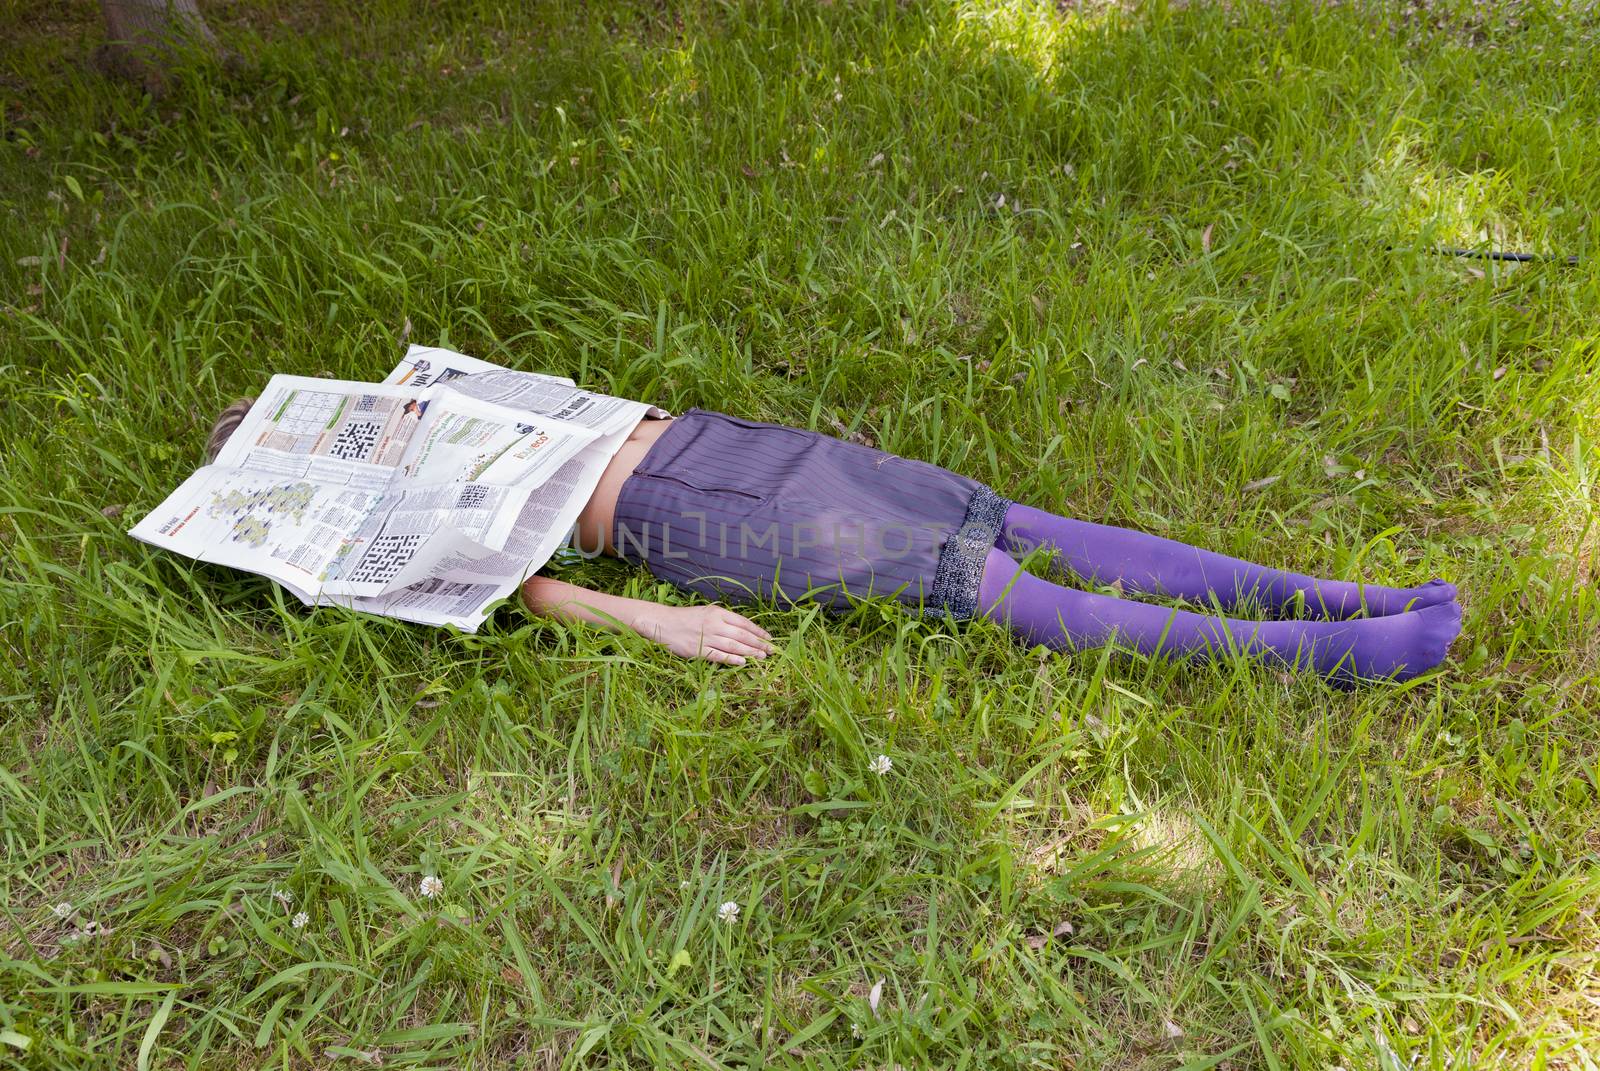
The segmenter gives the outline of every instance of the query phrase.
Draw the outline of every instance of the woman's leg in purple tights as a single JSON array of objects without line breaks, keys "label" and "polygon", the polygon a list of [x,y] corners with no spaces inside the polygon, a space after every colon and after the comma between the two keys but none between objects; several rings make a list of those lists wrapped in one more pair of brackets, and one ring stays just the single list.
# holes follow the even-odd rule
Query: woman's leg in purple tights
[{"label": "woman's leg in purple tights", "polygon": [[1355,621],[1240,621],[1114,598],[1059,586],[1023,571],[1005,551],[990,550],[980,586],[980,607],[984,615],[1007,625],[1023,642],[1055,649],[1098,647],[1115,639],[1144,653],[1207,658],[1235,650],[1302,667],[1340,681],[1392,677],[1403,681],[1439,665],[1460,629],[1461,609],[1454,601],[1419,610]]},{"label": "woman's leg in purple tights", "polygon": [[1364,609],[1374,618],[1453,601],[1456,587],[1438,578],[1419,587],[1397,588],[1321,579],[1261,566],[1146,533],[1057,516],[1017,503],[1007,510],[998,546],[1017,556],[1039,546],[1057,550],[1073,573],[1093,584],[1120,581],[1127,592],[1170,596],[1227,609],[1252,599],[1276,612],[1294,608],[1297,593],[1304,592],[1305,613],[1312,618],[1344,620]]}]

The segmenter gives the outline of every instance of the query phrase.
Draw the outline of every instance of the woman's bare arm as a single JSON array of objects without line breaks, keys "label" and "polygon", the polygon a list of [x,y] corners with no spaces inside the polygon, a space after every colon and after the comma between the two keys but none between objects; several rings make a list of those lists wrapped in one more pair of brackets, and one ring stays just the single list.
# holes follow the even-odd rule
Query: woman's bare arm
[{"label": "woman's bare arm", "polygon": [[723,606],[709,605],[677,607],[598,592],[552,578],[536,576],[523,583],[522,597],[530,612],[564,621],[581,621],[609,628],[625,627],[683,657],[699,657],[730,665],[743,665],[749,658],[762,659],[774,651],[770,635],[745,617]]}]

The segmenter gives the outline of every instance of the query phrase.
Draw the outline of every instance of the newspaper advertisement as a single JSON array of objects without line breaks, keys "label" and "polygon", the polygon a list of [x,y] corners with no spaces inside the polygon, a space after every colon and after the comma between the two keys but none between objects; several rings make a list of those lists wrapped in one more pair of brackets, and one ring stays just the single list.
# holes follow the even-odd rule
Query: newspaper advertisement
[{"label": "newspaper advertisement", "polygon": [[612,456],[652,406],[580,390],[560,378],[509,370],[447,351],[414,347],[386,383],[380,384],[275,375],[213,463],[198,470],[130,532],[137,539],[187,556],[268,576],[309,605],[335,604],[405,620],[477,630],[490,611],[564,544]]}]

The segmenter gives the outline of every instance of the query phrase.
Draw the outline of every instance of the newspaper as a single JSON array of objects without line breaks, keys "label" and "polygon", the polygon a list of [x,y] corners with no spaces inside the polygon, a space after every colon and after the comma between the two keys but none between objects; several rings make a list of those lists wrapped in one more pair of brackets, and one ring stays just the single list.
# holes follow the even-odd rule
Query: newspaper
[{"label": "newspaper", "polygon": [[518,409],[578,423],[603,432],[636,425],[640,414],[659,419],[671,415],[658,407],[589,392],[576,387],[571,379],[506,369],[481,360],[437,348],[413,346],[384,383],[401,386],[447,383],[473,397]]},{"label": "newspaper", "polygon": [[580,390],[568,379],[511,370],[442,349],[413,347],[382,385],[277,374],[271,380],[214,462],[199,469],[130,532],[135,538],[196,559],[269,576],[308,605],[334,604],[405,620],[477,631],[490,612],[566,542],[608,463],[642,417],[665,412],[642,403]]}]

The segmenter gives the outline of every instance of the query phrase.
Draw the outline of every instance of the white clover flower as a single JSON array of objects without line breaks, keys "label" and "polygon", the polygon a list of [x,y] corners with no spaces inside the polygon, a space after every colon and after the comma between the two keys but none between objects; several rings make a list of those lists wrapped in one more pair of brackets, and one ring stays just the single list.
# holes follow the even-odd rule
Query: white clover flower
[{"label": "white clover flower", "polygon": [[274,900],[287,907],[293,903],[293,897],[288,891],[277,889],[272,892],[272,896]]},{"label": "white clover flower", "polygon": [[303,910],[294,915],[291,920],[291,924],[294,929],[303,929],[309,922],[309,914]]},{"label": "white clover flower", "polygon": [[718,910],[718,919],[724,923],[731,924],[737,921],[741,909],[739,904],[733,901],[729,901],[721,904]]},{"label": "white clover flower", "polygon": [[67,920],[74,914],[74,906],[69,902],[63,901],[53,906],[51,910],[55,917],[61,920]]},{"label": "white clover flower", "polygon": [[872,772],[880,776],[886,775],[893,769],[893,763],[889,756],[883,754],[879,754],[870,765]]},{"label": "white clover flower", "polygon": [[419,887],[420,894],[425,898],[431,899],[439,895],[444,889],[444,885],[441,879],[433,875],[427,875],[422,878]]},{"label": "white clover flower", "polygon": [[680,880],[679,886],[680,890],[685,891],[691,889],[692,885],[688,879]]}]

